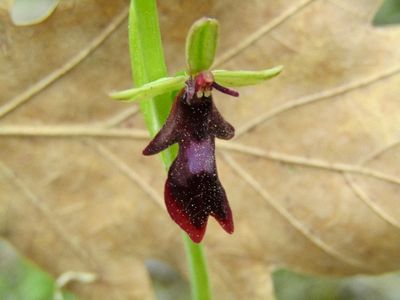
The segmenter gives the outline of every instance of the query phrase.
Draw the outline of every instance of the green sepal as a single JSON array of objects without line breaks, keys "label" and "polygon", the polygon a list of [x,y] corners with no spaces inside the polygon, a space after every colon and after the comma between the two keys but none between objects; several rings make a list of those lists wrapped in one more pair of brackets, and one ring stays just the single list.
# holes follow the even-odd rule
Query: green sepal
[{"label": "green sepal", "polygon": [[238,71],[216,70],[212,71],[215,81],[219,84],[223,86],[232,87],[236,87],[254,85],[260,83],[264,81],[272,78],[280,74],[283,69],[283,66],[278,66],[273,68],[259,71]]},{"label": "green sepal", "polygon": [[171,77],[166,77],[150,82],[139,87],[117,92],[109,94],[111,98],[125,102],[131,102],[137,100],[147,99],[174,91],[183,88],[186,80],[188,79],[188,75],[181,75],[177,76]]},{"label": "green sepal", "polygon": [[186,57],[188,72],[189,74],[194,75],[202,71],[208,70],[212,66],[214,59],[218,42],[219,34],[219,22],[212,18],[201,18],[192,25],[187,36],[186,45]]}]

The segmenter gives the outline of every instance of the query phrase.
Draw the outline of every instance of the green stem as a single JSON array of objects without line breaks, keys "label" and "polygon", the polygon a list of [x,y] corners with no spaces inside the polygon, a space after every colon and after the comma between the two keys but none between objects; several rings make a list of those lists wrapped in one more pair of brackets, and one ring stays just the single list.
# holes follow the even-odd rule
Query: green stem
[{"label": "green stem", "polygon": [[212,299],[210,286],[209,283],[206,262],[204,255],[203,247],[201,245],[193,243],[187,235],[183,232],[183,237],[185,245],[185,251],[188,261],[190,273],[191,283],[191,291],[193,300],[205,300]]},{"label": "green stem", "polygon": [[[151,81],[167,76],[167,72],[164,57],[159,28],[156,0],[132,0],[129,13],[129,40],[131,65],[135,86],[141,86]],[[190,280],[193,300],[207,300],[211,299],[211,292],[209,284],[207,268],[203,253],[202,245],[194,244],[185,234],[184,241],[190,272]],[[147,100],[141,101],[140,108],[151,136],[154,136],[160,129],[164,123],[169,113],[172,102],[172,98],[171,94],[165,94]],[[172,147],[162,152],[162,160],[166,169],[168,169],[176,155],[177,151],[177,147]]]}]

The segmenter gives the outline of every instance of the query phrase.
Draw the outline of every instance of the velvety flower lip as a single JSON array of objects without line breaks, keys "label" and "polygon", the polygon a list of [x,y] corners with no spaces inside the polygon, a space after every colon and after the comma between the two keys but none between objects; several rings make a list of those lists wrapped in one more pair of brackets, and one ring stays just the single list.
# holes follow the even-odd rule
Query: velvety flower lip
[{"label": "velvety flower lip", "polygon": [[195,77],[188,80],[185,87],[178,94],[174,102],[169,116],[163,127],[144,150],[143,155],[152,155],[160,152],[175,143],[179,143],[179,153],[169,169],[164,194],[167,210],[174,221],[184,230],[194,242],[199,243],[204,236],[209,215],[213,216],[220,224],[226,232],[232,233],[234,229],[232,214],[225,191],[218,177],[215,158],[215,138],[230,139],[234,136],[234,128],[221,116],[213,102],[211,92],[213,87],[226,93],[235,96],[239,95],[235,91],[216,85],[211,72],[201,72]]}]

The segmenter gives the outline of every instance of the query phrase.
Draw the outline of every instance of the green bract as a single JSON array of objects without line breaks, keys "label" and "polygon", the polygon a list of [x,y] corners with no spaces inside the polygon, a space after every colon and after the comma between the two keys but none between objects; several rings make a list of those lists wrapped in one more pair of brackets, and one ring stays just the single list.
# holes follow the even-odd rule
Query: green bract
[{"label": "green bract", "polygon": [[[157,8],[156,0],[132,0],[130,4],[129,15],[129,42],[130,58],[132,69],[132,76],[136,89],[146,84],[154,84],[154,81],[167,77],[167,70],[165,62],[158,21]],[[169,92],[157,87],[153,92],[158,95],[140,102],[140,109],[145,121],[151,136],[154,136],[161,128],[168,116],[172,102]],[[176,154],[176,148],[172,147],[170,150],[164,151],[161,155],[166,168],[171,164]],[[146,93],[146,88],[139,93],[139,99],[145,97],[141,97],[140,93]]]}]

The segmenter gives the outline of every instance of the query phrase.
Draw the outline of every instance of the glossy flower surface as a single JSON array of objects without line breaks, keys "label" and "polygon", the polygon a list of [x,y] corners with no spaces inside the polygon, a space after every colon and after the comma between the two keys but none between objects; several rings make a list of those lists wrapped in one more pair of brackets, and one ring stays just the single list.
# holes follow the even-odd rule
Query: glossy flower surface
[{"label": "glossy flower surface", "polygon": [[179,152],[169,170],[164,193],[166,206],[171,217],[189,236],[194,242],[198,243],[203,239],[209,215],[214,216],[226,232],[232,233],[234,229],[232,215],[225,191],[218,178],[215,157],[215,138],[230,139],[234,136],[234,128],[221,116],[213,102],[211,91],[213,87],[223,92],[234,96],[238,96],[237,92],[225,88],[215,83],[212,74],[208,72],[203,72],[188,80],[185,87],[180,91],[175,100],[168,118],[163,127],[144,150],[143,155],[152,155],[160,152],[175,143],[179,143]]}]

